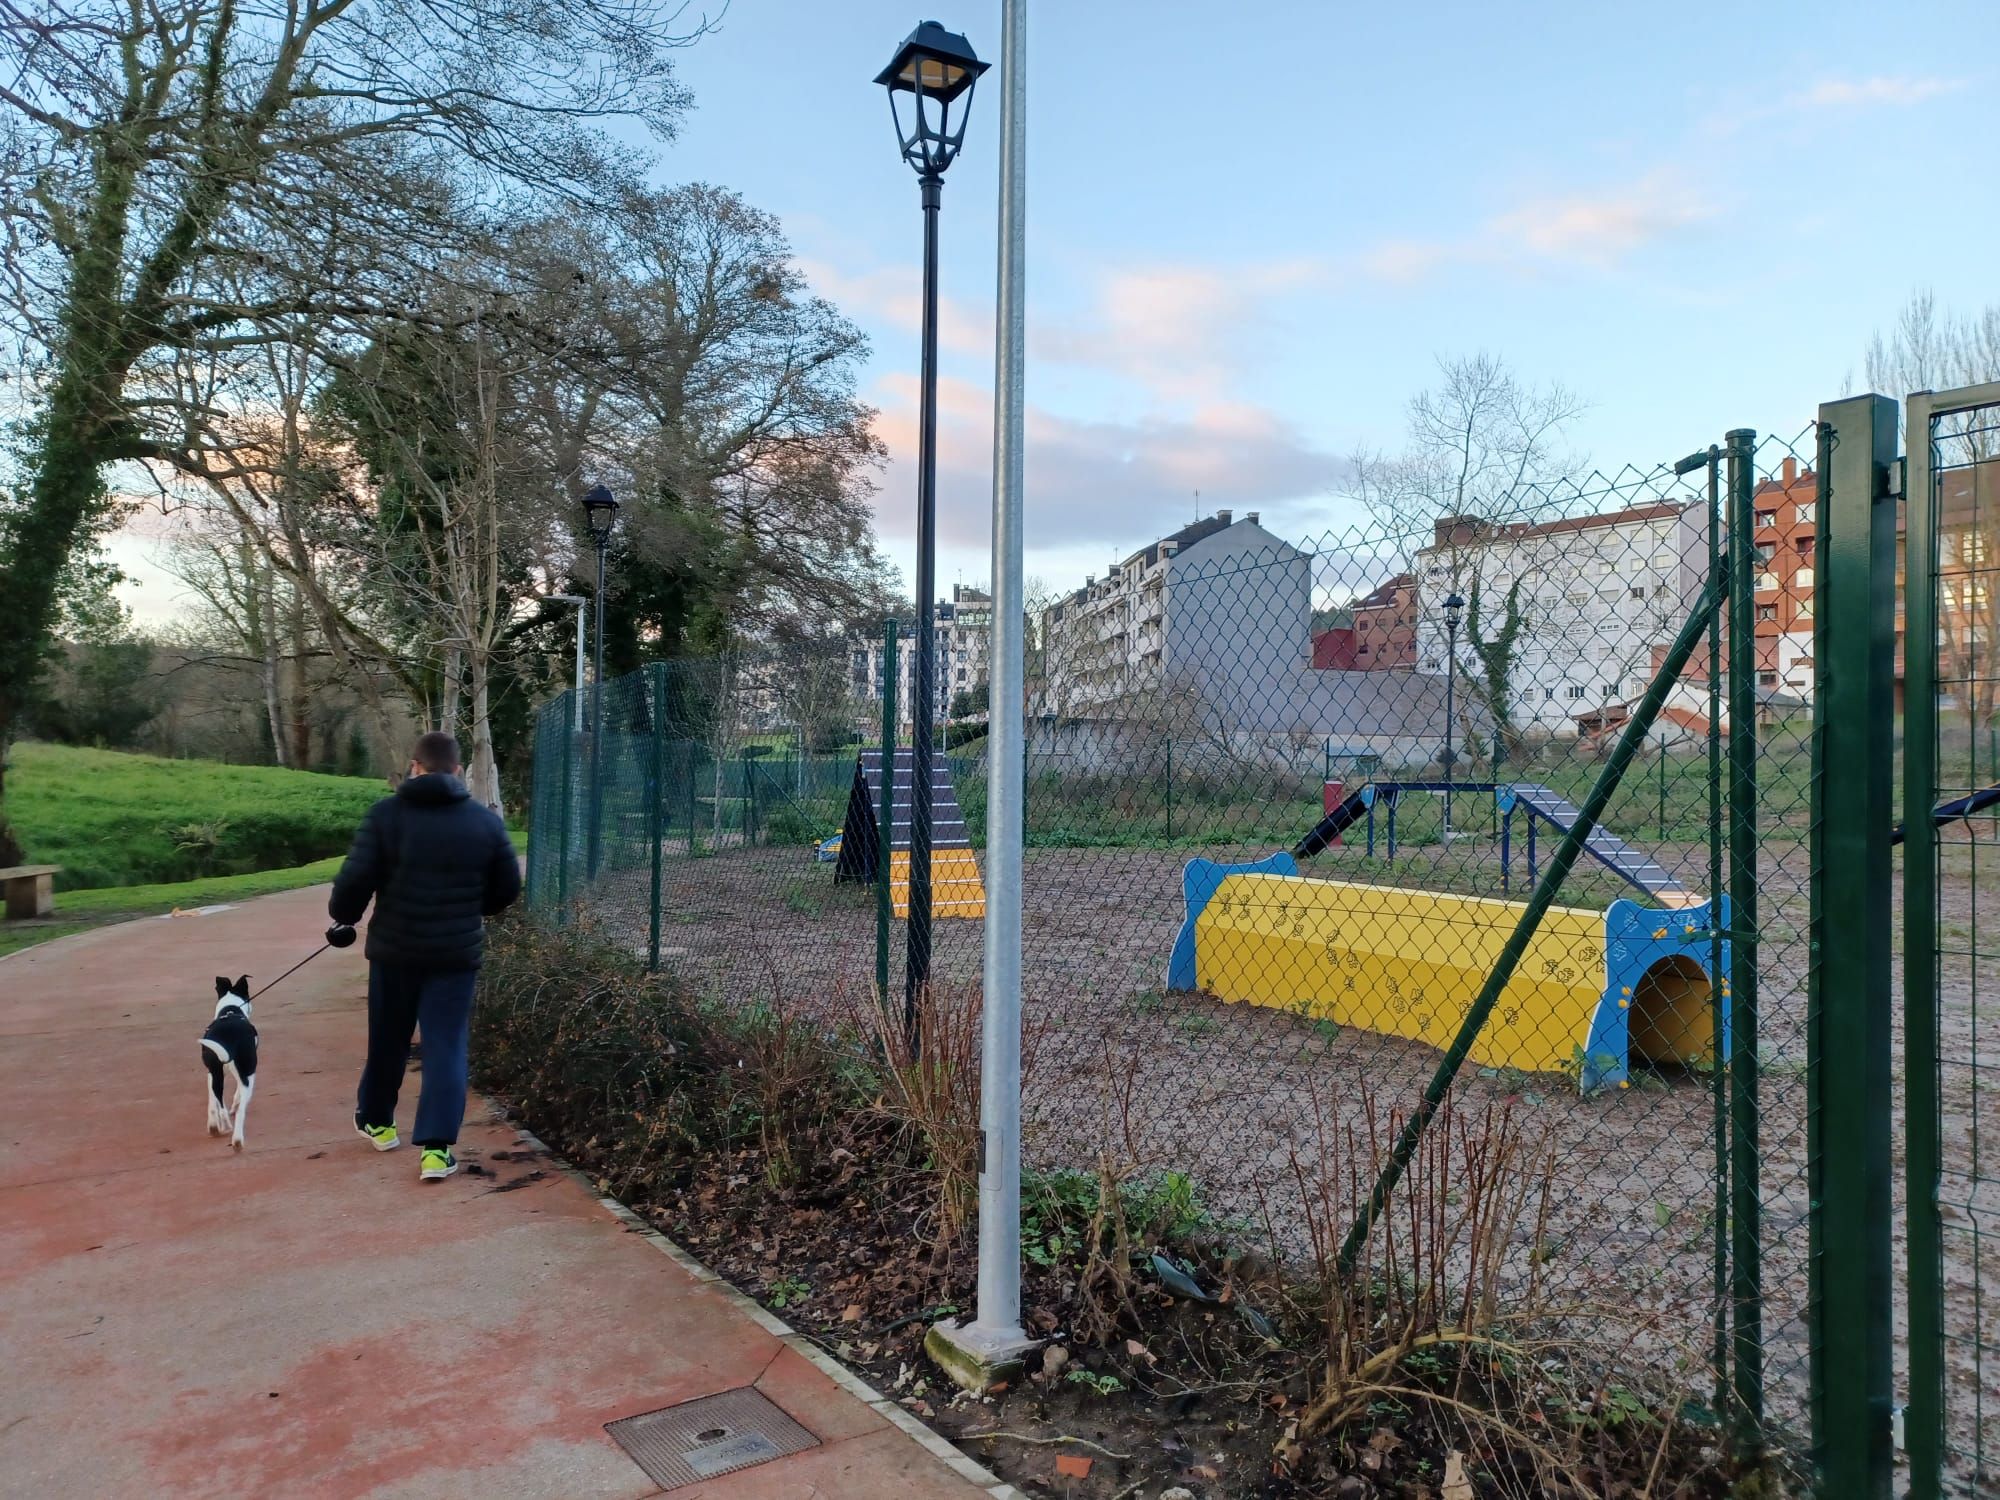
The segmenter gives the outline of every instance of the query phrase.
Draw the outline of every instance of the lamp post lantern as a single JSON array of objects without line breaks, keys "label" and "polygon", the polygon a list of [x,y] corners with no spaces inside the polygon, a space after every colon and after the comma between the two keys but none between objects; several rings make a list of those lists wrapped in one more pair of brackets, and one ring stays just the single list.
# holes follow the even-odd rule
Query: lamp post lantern
[{"label": "lamp post lantern", "polygon": [[1451,789],[1455,753],[1454,749],[1456,641],[1465,601],[1455,589],[1443,602],[1443,613],[1447,639],[1446,670],[1445,725],[1440,758],[1444,788],[1443,797],[1442,840],[1447,843],[1451,838]]},{"label": "lamp post lantern", "polygon": [[593,881],[599,870],[601,846],[602,802],[603,685],[604,671],[606,552],[620,506],[607,486],[594,485],[582,499],[586,522],[596,553],[594,669],[592,699],[590,826],[588,832],[587,875]]},{"label": "lamp post lantern", "polygon": [[[977,58],[965,37],[926,20],[911,33],[875,80],[887,90],[902,157],[918,174],[924,223],[916,595],[917,611],[912,712],[911,820],[904,1023],[908,1043],[915,1051],[920,999],[929,977],[932,936],[931,862],[935,712],[935,520],[938,222],[943,174],[959,153],[976,81],[988,65]],[[905,104],[911,117],[905,128]]]}]

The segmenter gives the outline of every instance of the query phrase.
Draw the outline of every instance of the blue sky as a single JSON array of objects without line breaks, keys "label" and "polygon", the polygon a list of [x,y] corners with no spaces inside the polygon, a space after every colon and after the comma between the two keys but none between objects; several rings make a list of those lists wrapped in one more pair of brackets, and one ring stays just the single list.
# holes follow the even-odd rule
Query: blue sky
[{"label": "blue sky", "polygon": [[[1593,403],[1574,446],[1604,466],[1673,458],[1740,426],[1793,433],[1860,375],[1865,343],[1921,284],[1961,311],[2000,299],[2000,188],[1990,156],[2000,70],[2000,4],[1686,3],[1674,6],[1286,3],[1231,7],[1177,0],[1030,0],[1028,571],[1063,589],[1196,514],[1226,506],[1300,536],[1336,523],[1344,454],[1398,443],[1404,405],[1444,356],[1490,350],[1534,380],[1560,379]],[[892,562],[911,570],[920,219],[914,174],[898,160],[878,71],[921,15],[877,0],[734,0],[714,33],[680,56],[696,107],[657,163],[658,181],[711,180],[780,217],[812,282],[872,335],[864,384],[894,455],[878,497],[879,535]],[[998,100],[990,73],[944,193],[940,583],[986,581]],[[999,0],[963,0],[933,15],[997,60]]]}]

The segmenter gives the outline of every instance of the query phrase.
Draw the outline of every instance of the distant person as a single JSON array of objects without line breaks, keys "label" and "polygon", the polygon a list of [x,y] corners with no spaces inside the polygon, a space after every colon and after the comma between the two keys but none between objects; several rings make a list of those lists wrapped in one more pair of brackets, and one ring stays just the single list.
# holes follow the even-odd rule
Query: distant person
[{"label": "distant person", "polygon": [[393,1121],[416,1027],[422,1026],[421,1088],[412,1138],[420,1149],[420,1180],[441,1181],[459,1168],[454,1149],[466,1106],[470,1021],[478,969],[483,957],[484,920],[516,901],[522,888],[518,860],[499,815],[472,800],[463,780],[459,744],[451,734],[434,730],[416,740],[408,780],[369,810],[334,884],[328,910],[337,924],[352,927],[375,900],[364,951],[370,963],[367,1056],[357,1093],[356,1129],[381,1151],[401,1144]]}]

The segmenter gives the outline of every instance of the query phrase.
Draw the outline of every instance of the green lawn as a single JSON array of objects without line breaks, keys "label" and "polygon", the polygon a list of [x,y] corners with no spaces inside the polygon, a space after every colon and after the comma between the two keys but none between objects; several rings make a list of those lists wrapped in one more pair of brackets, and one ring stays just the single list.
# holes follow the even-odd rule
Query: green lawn
[{"label": "green lawn", "polygon": [[128,886],[290,869],[345,852],[361,815],[388,790],[380,780],[200,761],[179,761],[126,753],[22,742],[10,750],[6,812],[30,861],[63,865],[57,890]]},{"label": "green lawn", "polygon": [[58,895],[54,921],[18,923],[0,922],[0,955],[110,922],[207,905],[228,903],[332,880],[342,860],[337,856],[295,867],[182,882],[69,891]]}]

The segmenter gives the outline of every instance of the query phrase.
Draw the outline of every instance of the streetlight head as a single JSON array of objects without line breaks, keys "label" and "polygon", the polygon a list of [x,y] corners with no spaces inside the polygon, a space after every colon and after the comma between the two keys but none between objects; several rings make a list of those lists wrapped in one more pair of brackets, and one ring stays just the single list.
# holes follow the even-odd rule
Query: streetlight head
[{"label": "streetlight head", "polygon": [[1458,622],[1466,603],[1463,597],[1454,590],[1443,602],[1443,608],[1447,622],[1454,625]]},{"label": "streetlight head", "polygon": [[607,538],[615,523],[619,505],[607,486],[600,484],[592,487],[585,495],[582,502],[589,530],[600,540]]},{"label": "streetlight head", "polygon": [[[910,35],[875,81],[887,88],[903,157],[925,178],[936,178],[951,164],[960,149],[974,85],[989,65],[977,58],[965,36],[947,31],[936,21],[924,21]],[[904,128],[897,95],[909,94],[913,118],[909,130]]]}]

